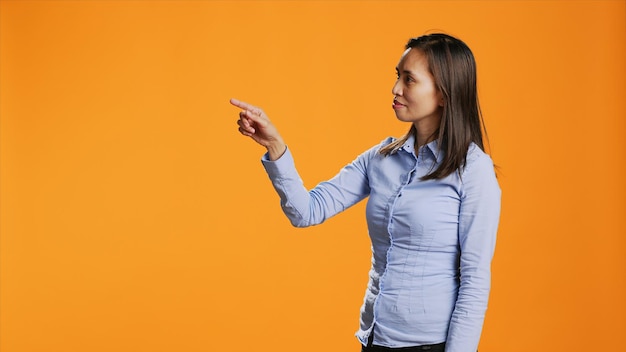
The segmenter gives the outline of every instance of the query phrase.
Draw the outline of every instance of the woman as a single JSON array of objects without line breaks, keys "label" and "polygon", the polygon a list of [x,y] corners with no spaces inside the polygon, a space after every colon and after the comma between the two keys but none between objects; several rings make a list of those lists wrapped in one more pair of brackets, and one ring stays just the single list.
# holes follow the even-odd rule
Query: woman
[{"label": "woman", "polygon": [[372,266],[356,335],[363,346],[362,351],[421,351],[474,352],[478,346],[490,289],[490,266],[494,250],[500,210],[500,192],[491,159],[483,150],[483,124],[477,97],[475,60],[470,50],[462,41],[445,34],[430,34],[409,40],[396,69],[398,78],[393,87],[393,110],[399,120],[411,123],[409,132],[400,139],[389,138],[360,155],[333,178],[318,185],[309,191],[305,189],[295,168],[291,153],[275,127],[261,109],[234,99],[230,102],[241,109],[238,122],[240,132],[267,148],[262,162],[280,197],[283,210],[294,226],[303,227],[318,224],[367,197],[366,217],[372,245]]}]

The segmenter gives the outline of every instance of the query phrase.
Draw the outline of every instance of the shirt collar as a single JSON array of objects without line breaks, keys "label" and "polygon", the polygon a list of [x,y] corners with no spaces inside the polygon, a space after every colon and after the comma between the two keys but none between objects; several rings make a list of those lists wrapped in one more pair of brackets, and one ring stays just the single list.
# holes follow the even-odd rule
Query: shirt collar
[{"label": "shirt collar", "polygon": [[427,157],[431,157],[435,159],[439,164],[443,159],[444,155],[443,151],[439,147],[438,140],[434,140],[423,146],[419,150],[417,154],[415,151],[415,137],[412,133],[407,140],[401,148],[405,151],[411,154],[417,155],[419,153],[422,153],[422,156]]}]

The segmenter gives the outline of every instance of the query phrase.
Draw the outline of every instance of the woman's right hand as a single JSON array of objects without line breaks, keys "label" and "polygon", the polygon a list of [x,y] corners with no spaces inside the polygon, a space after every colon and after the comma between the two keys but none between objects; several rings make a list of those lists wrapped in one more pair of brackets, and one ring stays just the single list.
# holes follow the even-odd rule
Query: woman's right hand
[{"label": "woman's right hand", "polygon": [[282,156],[286,150],[286,145],[275,127],[270,121],[266,114],[260,108],[236,99],[231,99],[229,103],[241,109],[238,122],[239,127],[239,131],[242,135],[250,137],[259,144],[267,148],[270,160],[276,160]]}]

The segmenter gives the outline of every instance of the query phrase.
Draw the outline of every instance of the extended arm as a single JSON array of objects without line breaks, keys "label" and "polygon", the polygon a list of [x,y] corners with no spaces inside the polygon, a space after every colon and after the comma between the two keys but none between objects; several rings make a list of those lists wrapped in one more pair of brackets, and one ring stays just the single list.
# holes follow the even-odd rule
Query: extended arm
[{"label": "extended arm", "polygon": [[305,227],[321,223],[330,217],[346,209],[366,197],[369,193],[369,183],[367,177],[367,166],[371,156],[375,153],[374,149],[368,151],[346,166],[333,178],[319,184],[309,191],[304,186],[296,170],[292,156],[274,125],[270,121],[266,114],[260,108],[231,98],[231,104],[243,109],[239,114],[238,124],[240,133],[251,138],[266,148],[267,152],[262,161],[275,189],[280,196],[282,209],[293,225],[299,227]]}]

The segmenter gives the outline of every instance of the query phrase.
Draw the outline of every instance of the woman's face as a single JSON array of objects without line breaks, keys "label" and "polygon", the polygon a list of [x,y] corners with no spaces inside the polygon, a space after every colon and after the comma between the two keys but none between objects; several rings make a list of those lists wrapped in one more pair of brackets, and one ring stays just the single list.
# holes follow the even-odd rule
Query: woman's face
[{"label": "woman's face", "polygon": [[428,62],[426,57],[420,49],[407,49],[403,54],[396,69],[398,78],[392,90],[394,97],[393,108],[398,119],[405,122],[411,122],[417,127],[418,131],[429,132],[433,132],[438,128],[441,117],[441,110],[443,105],[443,101],[441,93],[436,87],[434,79],[428,68]]}]

